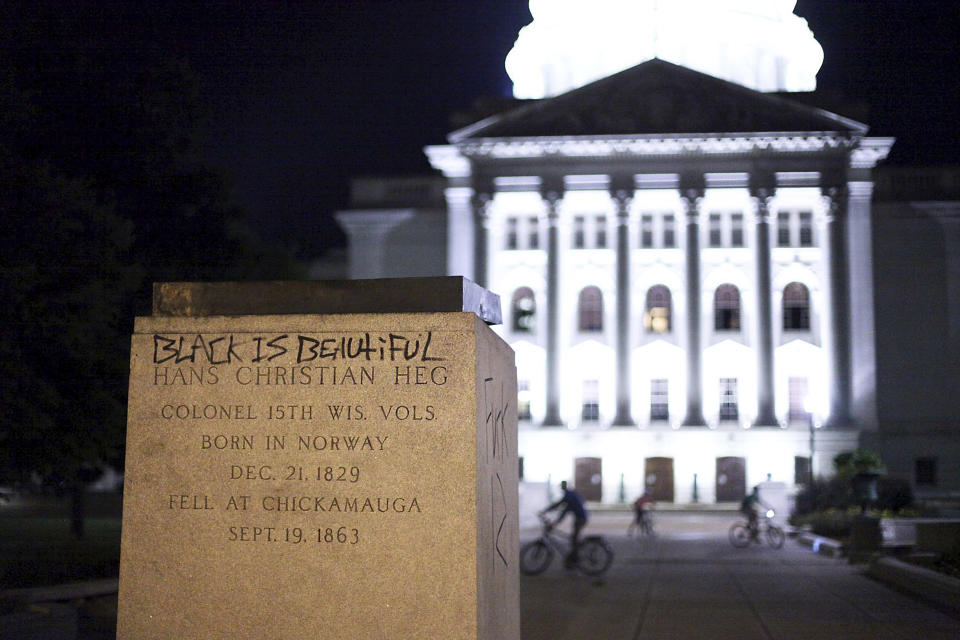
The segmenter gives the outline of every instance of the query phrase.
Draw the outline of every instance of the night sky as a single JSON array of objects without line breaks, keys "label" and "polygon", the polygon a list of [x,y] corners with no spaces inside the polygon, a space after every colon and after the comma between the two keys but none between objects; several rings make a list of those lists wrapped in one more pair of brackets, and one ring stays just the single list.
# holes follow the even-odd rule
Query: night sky
[{"label": "night sky", "polygon": [[[269,238],[296,243],[302,254],[314,255],[343,241],[328,214],[345,206],[350,176],[422,173],[429,170],[421,148],[445,141],[450,114],[485,96],[510,94],[511,85],[502,64],[520,28],[531,21],[526,0],[315,0],[309,3],[260,0],[219,0],[202,2],[98,2],[105,31],[127,39],[131,46],[152,46],[189,63],[199,80],[203,106],[209,115],[203,149],[208,160],[234,183],[234,199],[249,212],[251,222]],[[870,134],[898,136],[891,163],[957,163],[960,113],[957,74],[960,9],[954,0],[799,0],[796,13],[806,19],[826,54],[818,79],[820,90],[869,105]]]}]

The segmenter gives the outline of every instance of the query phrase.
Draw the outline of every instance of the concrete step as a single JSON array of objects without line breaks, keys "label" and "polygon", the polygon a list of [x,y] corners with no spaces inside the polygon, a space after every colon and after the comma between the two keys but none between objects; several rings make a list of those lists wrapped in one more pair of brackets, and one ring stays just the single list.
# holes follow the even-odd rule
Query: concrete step
[{"label": "concrete step", "polygon": [[[707,513],[734,514],[739,511],[739,504],[735,503],[656,503],[653,509],[654,512],[687,513],[696,513],[700,514]],[[633,509],[632,503],[609,503],[587,502],[587,509],[594,512],[615,512],[632,513]]]}]

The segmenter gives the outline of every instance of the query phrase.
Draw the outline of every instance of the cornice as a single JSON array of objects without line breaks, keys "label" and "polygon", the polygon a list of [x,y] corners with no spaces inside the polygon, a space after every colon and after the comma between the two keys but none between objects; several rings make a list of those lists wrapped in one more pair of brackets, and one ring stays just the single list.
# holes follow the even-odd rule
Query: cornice
[{"label": "cornice", "polygon": [[864,138],[858,147],[852,151],[851,158],[851,167],[855,169],[871,169],[879,162],[885,159],[888,155],[895,141],[895,138],[889,137],[877,137],[873,138]]},{"label": "cornice", "polygon": [[385,208],[383,209],[359,209],[336,211],[334,215],[339,224],[346,230],[357,233],[385,233],[401,222],[408,220],[415,214],[415,210],[407,208]]},{"label": "cornice", "polygon": [[932,217],[945,221],[960,222],[960,202],[952,201],[926,201],[922,202],[916,201],[909,204],[912,210],[920,211]]},{"label": "cornice", "polygon": [[440,171],[448,178],[465,178],[471,176],[471,168],[469,159],[462,155],[461,150],[455,146],[449,145],[434,145],[423,148],[432,167]]},{"label": "cornice", "polygon": [[853,151],[862,141],[860,137],[823,132],[811,132],[802,134],[751,134],[739,136],[701,136],[582,137],[494,138],[480,139],[457,143],[455,147],[463,157],[476,160],[489,159],[586,158],[735,155],[759,153],[812,153],[830,151]]}]

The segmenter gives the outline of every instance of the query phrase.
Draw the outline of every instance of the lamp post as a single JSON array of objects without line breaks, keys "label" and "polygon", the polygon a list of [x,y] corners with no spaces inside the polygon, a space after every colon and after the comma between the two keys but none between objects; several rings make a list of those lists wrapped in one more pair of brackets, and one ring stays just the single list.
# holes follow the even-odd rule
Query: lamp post
[{"label": "lamp post", "polygon": [[809,485],[812,485],[815,477],[814,472],[815,438],[815,418],[811,399],[808,395],[804,401],[804,409],[807,416],[809,435],[809,463],[808,467],[809,479]]}]

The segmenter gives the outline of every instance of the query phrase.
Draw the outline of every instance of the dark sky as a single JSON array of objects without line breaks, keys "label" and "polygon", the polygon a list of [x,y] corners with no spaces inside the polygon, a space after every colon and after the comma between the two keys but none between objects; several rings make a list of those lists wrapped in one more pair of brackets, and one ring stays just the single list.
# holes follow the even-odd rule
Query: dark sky
[{"label": "dark sky", "polygon": [[340,242],[339,232],[326,214],[345,206],[351,175],[424,173],[430,169],[421,148],[445,141],[450,113],[469,107],[476,98],[489,95],[510,95],[511,85],[502,64],[521,27],[531,21],[526,0],[327,0],[309,3],[284,3],[244,0],[215,13],[203,10],[192,28],[192,52],[211,111],[219,114],[210,128],[207,151],[211,160],[234,177],[237,199],[248,208],[259,227],[273,234],[315,238],[312,247]]},{"label": "dark sky", "polygon": [[[206,157],[233,181],[236,201],[249,211],[253,223],[271,238],[297,243],[303,253],[311,254],[342,241],[328,214],[345,206],[350,176],[419,173],[429,170],[421,148],[445,141],[449,115],[483,96],[509,95],[511,86],[502,64],[521,27],[530,22],[527,0],[318,0],[297,2],[269,0],[104,1],[104,19],[124,31],[134,44],[142,40],[187,60],[199,78],[204,108],[211,114],[204,141]],[[806,19],[826,54],[819,78],[819,89],[870,105],[871,134],[899,137],[891,162],[958,162],[958,74],[960,10],[955,0],[799,0],[796,13]]]}]

